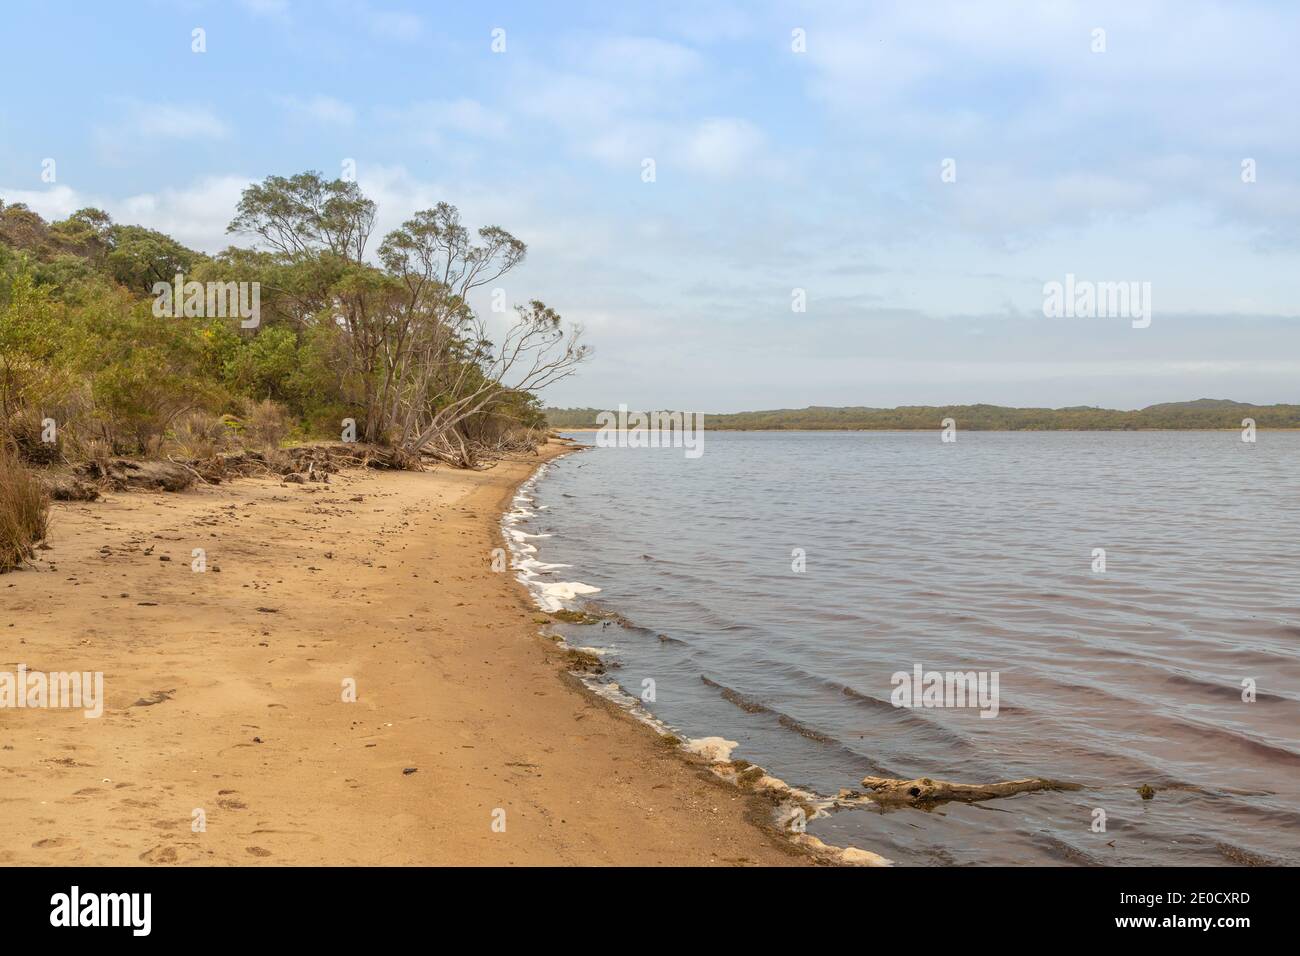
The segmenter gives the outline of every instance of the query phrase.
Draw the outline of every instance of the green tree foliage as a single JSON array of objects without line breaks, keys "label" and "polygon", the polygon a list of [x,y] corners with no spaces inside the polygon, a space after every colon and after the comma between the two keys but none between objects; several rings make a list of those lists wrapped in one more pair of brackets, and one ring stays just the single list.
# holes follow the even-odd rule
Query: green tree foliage
[{"label": "green tree foliage", "polygon": [[[272,176],[244,191],[228,232],[252,236],[257,248],[230,247],[215,256],[204,255],[146,227],[117,224],[101,210],[87,208],[50,224],[22,204],[0,205],[0,414],[55,414],[61,428],[106,443],[118,452],[147,452],[157,448],[176,421],[193,422],[195,413],[285,419],[296,431],[337,436],[344,417],[362,422],[362,438],[438,454],[459,464],[473,464],[480,448],[504,448],[516,433],[545,425],[532,391],[571,373],[588,352],[554,311],[535,301],[504,324],[484,322],[468,305],[469,292],[498,279],[524,259],[525,245],[497,225],[470,231],[446,202],[417,213],[381,241],[372,260],[367,255],[377,207],[355,184],[308,172],[289,177]],[[189,282],[258,284],[260,313],[254,327],[241,327],[240,317],[182,317],[153,307],[156,284],[173,284],[179,275]]]},{"label": "green tree foliage", "polygon": [[222,378],[226,384],[239,393],[271,399],[284,403],[300,399],[302,387],[311,383],[298,381],[298,371],[302,361],[297,335],[288,327],[280,325],[264,329],[244,346],[232,349],[222,368]]},{"label": "green tree foliage", "polygon": [[37,286],[30,272],[23,269],[17,273],[7,289],[4,303],[0,307],[0,418],[5,420],[20,409],[37,406],[56,398],[70,387],[72,380],[73,353],[70,347],[73,339],[47,289]]},{"label": "green tree foliage", "polygon": [[156,282],[172,283],[177,275],[189,273],[195,264],[203,258],[200,254],[188,249],[161,233],[138,226],[113,226],[109,234],[111,238],[106,256],[107,271],[114,280],[132,291],[142,294],[151,293]]},{"label": "green tree foliage", "polygon": [[17,254],[24,254],[38,283],[52,287],[57,297],[64,297],[80,283],[99,275],[142,295],[151,293],[154,282],[172,282],[178,273],[187,273],[206,257],[159,232],[138,226],[113,224],[109,216],[101,210],[90,208],[79,210],[66,219],[48,224],[23,204],[4,205],[0,202],[0,247],[8,251],[7,259],[17,260]]},{"label": "green tree foliage", "polygon": [[272,177],[245,190],[230,231],[256,235],[273,253],[261,264],[272,273],[273,308],[280,320],[311,336],[315,356],[324,356],[336,376],[338,398],[354,407],[366,441],[388,441],[412,451],[432,451],[460,464],[472,463],[473,419],[499,414],[514,403],[513,393],[534,391],[571,373],[589,354],[578,341],[581,329],[563,327],[559,316],[539,301],[519,309],[495,346],[486,324],[468,305],[469,293],[500,278],[524,260],[526,246],[500,226],[487,226],[474,231],[463,225],[456,207],[443,203],[417,213],[381,240],[377,266],[365,259],[376,210],[354,183],[324,181],[316,172],[290,177]]}]

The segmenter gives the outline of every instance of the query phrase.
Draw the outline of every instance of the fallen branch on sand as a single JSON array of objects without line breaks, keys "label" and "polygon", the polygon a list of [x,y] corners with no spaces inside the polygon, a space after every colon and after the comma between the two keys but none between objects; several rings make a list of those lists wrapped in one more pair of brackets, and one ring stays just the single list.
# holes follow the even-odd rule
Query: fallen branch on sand
[{"label": "fallen branch on sand", "polygon": [[980,785],[963,784],[923,777],[910,780],[882,777],[868,776],[863,778],[862,784],[870,793],[870,799],[881,805],[901,805],[927,808],[936,804],[951,801],[976,802],[1010,796],[1021,793],[1040,791],[1080,790],[1079,784],[1040,778],[1033,778]]},{"label": "fallen branch on sand", "polygon": [[167,460],[187,471],[198,481],[202,484],[210,484],[207,478],[196,469],[187,463],[178,461],[169,455]]},{"label": "fallen branch on sand", "polygon": [[193,483],[193,469],[173,462],[150,461],[115,458],[82,462],[73,471],[78,478],[93,481],[116,490],[133,490],[182,491]]}]

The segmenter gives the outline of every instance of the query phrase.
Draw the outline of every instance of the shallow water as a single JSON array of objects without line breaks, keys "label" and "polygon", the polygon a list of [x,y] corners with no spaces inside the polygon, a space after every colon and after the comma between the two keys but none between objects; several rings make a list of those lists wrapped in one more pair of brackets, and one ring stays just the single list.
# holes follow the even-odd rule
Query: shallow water
[{"label": "shallow water", "polygon": [[[545,566],[532,582],[582,582],[601,590],[562,602],[619,612],[631,623],[568,628],[574,642],[607,649],[612,677],[635,697],[653,680],[651,711],[685,737],[719,735],[740,742],[735,754],[829,797],[868,774],[981,782],[1038,775],[1080,783],[1080,791],[1029,794],[978,805],[949,804],[936,812],[840,810],[809,823],[808,831],[836,845],[857,845],[904,863],[1156,864],[1300,862],[1300,434],[1264,432],[1250,445],[1235,432],[1101,433],[963,433],[946,445],[935,433],[707,432],[703,457],[689,460],[680,449],[593,448],[554,462],[536,484],[520,530],[551,537],[526,539]],[[998,673],[998,713],[987,719],[974,707],[895,708],[893,674],[923,670]],[[1257,684],[1256,701],[1242,701],[1244,679]],[[793,571],[794,548],[805,552],[806,571]],[[1105,548],[1105,572],[1093,571],[1096,548]],[[1135,792],[1145,783],[1158,791],[1149,802]]]}]

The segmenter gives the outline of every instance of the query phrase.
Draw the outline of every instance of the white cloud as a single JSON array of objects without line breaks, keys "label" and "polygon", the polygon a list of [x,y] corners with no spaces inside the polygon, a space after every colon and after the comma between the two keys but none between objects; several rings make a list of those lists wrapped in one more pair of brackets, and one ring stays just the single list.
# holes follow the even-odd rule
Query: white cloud
[{"label": "white cloud", "polygon": [[8,204],[23,202],[48,221],[64,218],[78,209],[92,207],[103,209],[118,223],[140,225],[165,233],[183,244],[202,251],[215,253],[231,244],[243,244],[246,239],[225,236],[226,226],[234,217],[241,192],[252,181],[246,177],[222,176],[205,178],[188,187],[167,189],[120,198],[97,196],[76,191],[66,186],[56,186],[48,190],[37,191],[0,188],[0,198]]},{"label": "white cloud", "polygon": [[727,175],[738,171],[743,167],[756,161],[764,139],[762,132],[753,124],[743,119],[720,118],[707,120],[696,125],[687,138],[682,153],[683,160],[691,169],[711,175]]},{"label": "white cloud", "polygon": [[226,123],[209,110],[201,106],[154,103],[136,105],[132,109],[127,128],[131,133],[148,138],[186,140],[225,139],[231,131]]},{"label": "white cloud", "polygon": [[402,12],[386,11],[362,11],[360,15],[373,35],[382,39],[409,42],[419,39],[424,31],[423,21],[416,15]]},{"label": "white cloud", "polygon": [[631,80],[678,81],[700,72],[704,65],[704,58],[692,48],[676,43],[652,37],[630,36],[613,36],[575,41],[569,45],[570,52],[584,70],[603,76]]},{"label": "white cloud", "polygon": [[224,140],[230,136],[231,128],[209,108],[196,105],[127,101],[123,115],[114,123],[94,127],[92,138],[101,158],[110,163],[119,164],[159,143],[172,141],[184,143]]},{"label": "white cloud", "polygon": [[380,111],[381,118],[400,126],[410,139],[431,146],[441,146],[448,134],[495,140],[504,135],[507,129],[507,117],[503,111],[487,107],[475,99],[462,98],[448,101],[421,101],[402,108],[387,108]]},{"label": "white cloud", "polygon": [[279,97],[276,101],[280,106],[294,114],[326,125],[349,126],[354,123],[356,116],[355,110],[348,104],[329,96],[318,95],[305,99],[297,97]]},{"label": "white cloud", "polygon": [[743,171],[769,175],[784,169],[766,149],[768,137],[758,124],[741,116],[714,115],[702,105],[718,96],[730,81],[720,61],[680,42],[638,35],[589,36],[583,33],[562,43],[563,54],[545,63],[520,57],[512,61],[504,98],[522,123],[538,122],[572,152],[639,177],[642,159],[655,159],[662,175],[694,174],[717,178]]},{"label": "white cloud", "polygon": [[612,167],[619,167],[639,176],[641,161],[646,158],[655,159],[660,176],[680,175],[682,171],[714,178],[740,173],[767,176],[780,172],[783,166],[772,160],[765,150],[767,139],[762,130],[748,120],[732,117],[718,117],[699,121],[625,120],[602,125],[589,131],[589,139],[576,138],[578,150]]},{"label": "white cloud", "polygon": [[290,5],[288,0],[240,0],[240,5],[246,9],[251,15],[286,22],[290,19]]},{"label": "white cloud", "polygon": [[13,189],[0,186],[0,199],[7,205],[24,204],[48,221],[65,218],[73,212],[93,203],[85,202],[74,190],[66,186],[55,186],[47,190],[31,190]]},{"label": "white cloud", "polygon": [[236,176],[207,177],[188,187],[134,195],[117,202],[111,201],[104,207],[116,221],[141,224],[168,234],[184,244],[206,252],[216,252],[233,243],[244,244],[246,239],[225,235],[225,228],[234,217],[241,192],[252,182],[249,178]]}]

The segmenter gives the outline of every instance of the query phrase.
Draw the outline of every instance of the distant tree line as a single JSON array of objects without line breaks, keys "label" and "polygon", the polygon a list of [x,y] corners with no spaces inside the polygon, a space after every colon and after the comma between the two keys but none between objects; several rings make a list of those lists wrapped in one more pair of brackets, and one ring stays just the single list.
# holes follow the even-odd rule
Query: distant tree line
[{"label": "distant tree line", "polygon": [[[1260,406],[1225,400],[1202,399],[1188,402],[1157,404],[1138,410],[1116,410],[1085,406],[1058,408],[1019,408],[989,405],[933,406],[905,406],[893,408],[845,407],[816,407],[706,415],[706,428],[721,430],[937,430],[945,418],[953,418],[962,429],[1022,431],[1078,430],[1228,429],[1241,428],[1243,419],[1252,418],[1258,428],[1300,429],[1300,405],[1284,404]],[[545,408],[547,423],[554,429],[599,427],[595,416],[604,410],[592,408]]]}]

